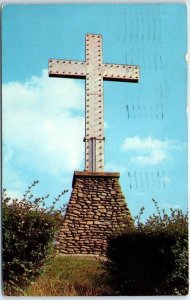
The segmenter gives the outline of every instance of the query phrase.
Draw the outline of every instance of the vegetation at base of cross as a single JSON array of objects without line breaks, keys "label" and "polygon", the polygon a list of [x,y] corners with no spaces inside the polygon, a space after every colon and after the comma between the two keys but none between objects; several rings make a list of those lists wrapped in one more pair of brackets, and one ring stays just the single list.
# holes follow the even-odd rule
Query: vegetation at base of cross
[{"label": "vegetation at base of cross", "polygon": [[33,199],[31,189],[39,182],[35,181],[27,190],[22,200],[10,199],[4,189],[2,206],[3,244],[3,271],[4,295],[43,296],[67,296],[144,295],[186,295],[188,291],[188,219],[186,214],[179,210],[172,210],[168,215],[164,210],[160,212],[157,202],[153,200],[157,210],[157,215],[150,216],[144,223],[140,220],[144,210],[143,208],[135,219],[137,225],[109,238],[107,255],[108,261],[104,263],[98,260],[70,257],[56,257],[49,259],[53,244],[53,240],[62,220],[65,207],[60,211],[55,209],[55,204],[66,191],[60,194],[49,208],[45,208],[45,201],[48,196]]},{"label": "vegetation at base of cross", "polygon": [[20,295],[27,296],[101,296],[112,295],[112,291],[109,286],[106,285],[103,279],[105,276],[105,271],[102,264],[101,260],[90,257],[84,256],[80,257],[66,256],[56,256],[54,260],[53,260],[48,264],[46,266],[43,274],[38,277],[31,285],[24,290],[22,292]]},{"label": "vegetation at base of cross", "polygon": [[47,261],[53,247],[53,241],[62,219],[65,208],[65,206],[59,210],[55,210],[55,204],[60,200],[61,196],[65,194],[67,190],[63,191],[54,201],[51,206],[47,208],[45,202],[49,195],[45,196],[46,197],[35,198],[32,193],[32,189],[39,181],[35,181],[28,188],[24,195],[22,200],[8,198],[5,190],[3,190],[2,205],[2,212],[3,252],[3,275],[4,293],[7,295],[17,295],[19,289],[27,285],[34,277],[40,273],[42,265]]},{"label": "vegetation at base of cross", "polygon": [[188,216],[180,210],[176,210],[170,209],[170,215],[164,211],[160,212],[157,202],[153,199],[155,205],[157,210],[157,215],[150,216],[145,223],[141,223],[141,218],[144,208],[142,208],[140,214],[136,217],[137,225],[131,230],[110,237],[108,245],[106,269],[109,275],[109,281],[116,295],[184,295],[188,294]]}]

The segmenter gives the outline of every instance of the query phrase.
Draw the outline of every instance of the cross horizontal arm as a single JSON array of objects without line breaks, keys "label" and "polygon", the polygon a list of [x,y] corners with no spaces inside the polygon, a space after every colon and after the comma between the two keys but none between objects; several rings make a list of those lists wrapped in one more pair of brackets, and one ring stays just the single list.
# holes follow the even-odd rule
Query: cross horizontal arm
[{"label": "cross horizontal arm", "polygon": [[102,68],[103,73],[102,73],[104,80],[125,81],[138,82],[139,78],[139,68],[138,66],[134,66],[118,64],[104,64],[103,63]]},{"label": "cross horizontal arm", "polygon": [[50,59],[49,62],[49,76],[52,77],[60,77],[85,78],[86,76],[86,62],[70,60],[62,60]]}]

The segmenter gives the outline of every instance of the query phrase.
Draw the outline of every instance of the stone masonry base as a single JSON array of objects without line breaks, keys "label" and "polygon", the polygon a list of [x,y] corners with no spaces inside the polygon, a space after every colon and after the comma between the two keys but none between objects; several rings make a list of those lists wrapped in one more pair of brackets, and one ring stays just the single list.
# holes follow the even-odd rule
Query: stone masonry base
[{"label": "stone masonry base", "polygon": [[83,171],[85,172],[75,172],[73,179],[73,188],[69,203],[66,212],[64,220],[57,238],[57,244],[56,246],[59,253],[66,254],[84,254],[105,255],[107,244],[107,237],[118,230],[122,229],[133,224],[133,220],[125,202],[125,199],[122,193],[119,182],[119,173],[91,172]]}]

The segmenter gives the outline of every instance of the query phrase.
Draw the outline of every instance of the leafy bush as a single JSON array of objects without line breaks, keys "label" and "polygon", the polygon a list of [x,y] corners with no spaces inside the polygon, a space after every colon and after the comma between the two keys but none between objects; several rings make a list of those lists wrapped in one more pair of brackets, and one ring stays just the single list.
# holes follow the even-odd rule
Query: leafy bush
[{"label": "leafy bush", "polygon": [[6,190],[3,191],[2,210],[3,249],[3,278],[5,295],[13,295],[18,292],[18,290],[30,282],[32,278],[40,273],[40,269],[50,253],[52,248],[54,236],[59,227],[65,207],[60,210],[55,210],[55,204],[66,191],[62,192],[49,208],[45,208],[45,201],[50,195],[32,200],[34,196],[32,195],[31,190],[39,181],[35,181],[31,186],[29,186],[22,200],[12,199],[6,195]]},{"label": "leafy bush", "polygon": [[188,292],[188,224],[187,215],[180,210],[171,210],[170,216],[163,210],[161,215],[157,202],[153,200],[157,209],[158,214],[149,217],[145,223],[141,223],[141,218],[144,208],[142,208],[140,214],[136,217],[137,225],[132,229],[126,232],[110,237],[107,254],[108,260],[106,266],[110,278],[110,282],[116,294],[121,295],[186,295]]}]

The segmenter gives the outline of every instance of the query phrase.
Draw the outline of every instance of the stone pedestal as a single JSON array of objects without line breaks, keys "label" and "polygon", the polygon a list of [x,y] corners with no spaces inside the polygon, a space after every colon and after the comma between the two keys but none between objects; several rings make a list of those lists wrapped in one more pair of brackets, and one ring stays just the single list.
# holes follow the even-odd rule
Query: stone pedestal
[{"label": "stone pedestal", "polygon": [[66,212],[64,220],[57,239],[57,249],[60,253],[67,254],[87,254],[104,255],[107,247],[107,238],[110,234],[133,224],[133,220],[125,202],[118,179],[119,179],[120,173],[100,172],[75,172],[73,179],[73,188],[70,200]]}]

